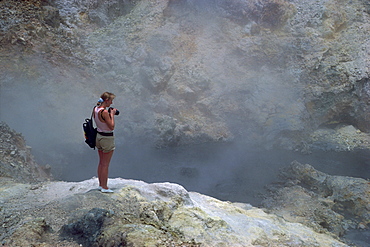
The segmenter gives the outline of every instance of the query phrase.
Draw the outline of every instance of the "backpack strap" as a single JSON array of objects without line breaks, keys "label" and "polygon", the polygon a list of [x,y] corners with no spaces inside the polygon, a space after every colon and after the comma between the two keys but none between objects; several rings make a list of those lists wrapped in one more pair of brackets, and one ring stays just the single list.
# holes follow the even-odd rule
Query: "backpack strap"
[{"label": "backpack strap", "polygon": [[105,120],[102,114],[104,110],[103,108],[101,111],[99,111],[102,119],[105,121]]},{"label": "backpack strap", "polygon": [[[98,112],[99,115],[99,112],[101,117],[105,122],[105,120],[102,114],[104,110],[104,108],[102,109]],[[91,119],[94,115],[95,117],[95,111],[96,105],[93,109]]]},{"label": "backpack strap", "polygon": [[95,116],[95,110],[96,106],[95,105],[92,111],[91,118],[89,119],[93,119],[93,116]]}]

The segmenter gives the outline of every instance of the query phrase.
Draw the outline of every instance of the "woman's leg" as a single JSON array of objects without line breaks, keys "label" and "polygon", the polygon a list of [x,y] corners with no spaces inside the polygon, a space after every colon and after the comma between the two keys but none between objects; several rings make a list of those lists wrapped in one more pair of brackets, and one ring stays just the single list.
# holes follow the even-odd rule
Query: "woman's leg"
[{"label": "woman's leg", "polygon": [[100,188],[102,184],[101,177],[101,167],[102,167],[101,165],[103,157],[101,156],[103,156],[103,152],[99,150],[98,149],[99,160],[97,172],[99,183]]},{"label": "woman's leg", "polygon": [[109,165],[114,151],[111,151],[107,153],[104,153],[104,152],[100,150],[98,151],[99,155],[99,160],[98,171],[99,186],[100,186],[104,189],[108,189],[107,183],[108,181],[108,175]]}]

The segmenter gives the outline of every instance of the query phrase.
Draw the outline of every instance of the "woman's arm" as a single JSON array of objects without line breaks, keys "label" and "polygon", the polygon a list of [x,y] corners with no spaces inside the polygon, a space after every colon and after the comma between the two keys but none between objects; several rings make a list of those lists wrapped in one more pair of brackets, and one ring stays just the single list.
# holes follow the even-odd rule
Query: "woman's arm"
[{"label": "woman's arm", "polygon": [[108,128],[112,130],[113,131],[115,127],[114,115],[116,110],[117,109],[112,109],[109,113],[107,110],[103,110],[102,113],[102,117],[105,121],[106,125],[107,123]]}]

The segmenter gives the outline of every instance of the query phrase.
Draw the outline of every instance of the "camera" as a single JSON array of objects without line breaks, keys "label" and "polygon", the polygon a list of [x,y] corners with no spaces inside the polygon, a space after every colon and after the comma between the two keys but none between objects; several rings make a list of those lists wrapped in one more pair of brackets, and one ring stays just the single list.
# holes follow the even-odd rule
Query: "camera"
[{"label": "camera", "polygon": [[[116,109],[115,115],[119,115],[119,113],[120,113],[118,109]],[[108,109],[108,113],[109,112],[113,109],[115,109],[111,107]]]}]

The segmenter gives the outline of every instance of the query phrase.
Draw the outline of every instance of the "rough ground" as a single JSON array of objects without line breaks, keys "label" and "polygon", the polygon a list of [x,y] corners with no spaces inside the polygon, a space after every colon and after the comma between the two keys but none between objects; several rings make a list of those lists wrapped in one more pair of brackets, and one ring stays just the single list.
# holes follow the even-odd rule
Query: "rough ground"
[{"label": "rough ground", "polygon": [[7,246],[80,246],[120,246],[124,245],[133,246],[288,246],[347,246],[329,235],[316,232],[309,228],[297,223],[290,223],[272,214],[267,214],[262,210],[246,204],[238,204],[220,201],[210,197],[196,193],[188,192],[179,185],[167,183],[157,184],[149,184],[139,181],[119,179],[111,179],[110,184],[116,193],[110,194],[103,194],[97,190],[97,179],[88,180],[76,183],[56,182],[46,182],[35,185],[23,184],[17,184],[9,181],[4,183],[1,188],[2,209],[1,214],[2,221],[1,240]]}]

